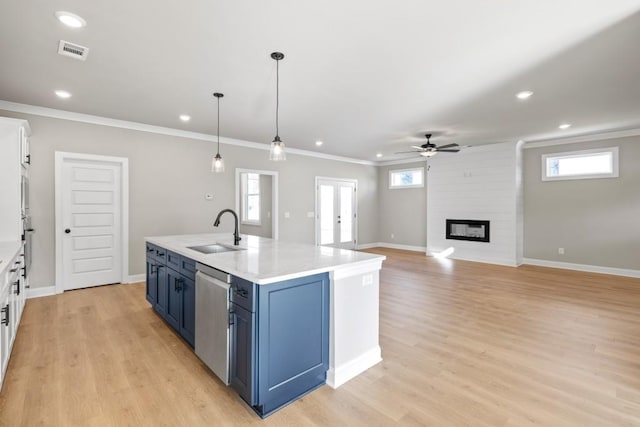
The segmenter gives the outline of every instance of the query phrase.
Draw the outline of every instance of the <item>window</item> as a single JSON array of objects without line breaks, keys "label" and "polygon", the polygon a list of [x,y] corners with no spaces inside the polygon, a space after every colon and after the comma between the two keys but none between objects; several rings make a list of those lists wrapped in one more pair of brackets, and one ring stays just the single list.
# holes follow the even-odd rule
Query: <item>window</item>
[{"label": "window", "polygon": [[542,181],[581,179],[606,178],[618,177],[618,147],[611,147],[607,148],[558,153],[548,154],[542,155]]},{"label": "window", "polygon": [[394,170],[389,170],[389,188],[392,189],[405,188],[420,187],[424,187],[424,182],[423,177],[424,171],[423,167],[418,169]]},{"label": "window", "polygon": [[260,175],[256,173],[245,173],[241,175],[242,177],[242,210],[241,214],[243,223],[247,224],[260,225]]}]

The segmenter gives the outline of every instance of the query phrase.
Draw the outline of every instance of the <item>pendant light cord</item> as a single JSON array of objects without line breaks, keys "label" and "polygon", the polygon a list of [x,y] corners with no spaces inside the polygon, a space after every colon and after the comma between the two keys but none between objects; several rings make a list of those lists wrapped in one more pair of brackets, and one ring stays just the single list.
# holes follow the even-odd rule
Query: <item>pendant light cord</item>
[{"label": "pendant light cord", "polygon": [[278,138],[279,134],[279,60],[276,60],[277,68],[277,86],[276,107],[276,135]]},{"label": "pendant light cord", "polygon": [[220,142],[219,138],[220,132],[220,108],[219,110],[220,97],[217,97],[217,153],[219,154],[220,149],[219,151]]}]

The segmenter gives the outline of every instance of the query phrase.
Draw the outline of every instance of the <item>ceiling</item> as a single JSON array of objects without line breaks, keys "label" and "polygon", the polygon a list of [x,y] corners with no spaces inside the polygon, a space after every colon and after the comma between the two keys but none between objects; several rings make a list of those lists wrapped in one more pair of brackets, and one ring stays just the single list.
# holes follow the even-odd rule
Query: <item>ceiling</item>
[{"label": "ceiling", "polygon": [[[433,143],[469,145],[519,140],[532,141],[597,132],[640,127],[640,0],[555,0],[482,0],[407,0],[400,2],[377,0],[325,1],[292,0],[234,1],[208,0],[112,0],[105,2],[78,0],[1,1],[0,28],[0,100],[15,102],[210,134],[216,133],[215,90],[226,94],[221,103],[221,136],[269,144],[275,133],[275,61],[270,58],[271,51],[282,51],[286,57],[280,64],[280,135],[288,147],[367,160],[387,160],[403,157],[394,154],[422,141],[422,133],[434,133]],[[86,63],[57,55],[57,45],[61,39],[91,48]],[[53,17],[56,10],[71,11],[87,20],[86,28],[70,29]],[[65,101],[54,96],[54,89],[66,89],[74,95]],[[516,92],[531,89],[535,94],[525,102],[515,98]],[[178,120],[181,113],[193,117],[187,124]],[[557,129],[563,121],[573,124],[569,130]],[[315,147],[315,140],[325,141],[323,147]]]}]

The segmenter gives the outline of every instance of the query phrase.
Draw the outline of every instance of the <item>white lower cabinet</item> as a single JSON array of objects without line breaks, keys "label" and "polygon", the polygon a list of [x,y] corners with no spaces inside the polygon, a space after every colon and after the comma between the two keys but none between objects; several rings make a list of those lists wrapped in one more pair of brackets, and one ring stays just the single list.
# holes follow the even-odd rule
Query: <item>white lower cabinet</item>
[{"label": "white lower cabinet", "polygon": [[23,262],[22,254],[18,253],[15,257],[8,262],[4,267],[4,271],[0,275],[0,389],[1,389],[7,369],[12,348],[17,334],[18,327],[25,302],[25,282],[22,274]]}]

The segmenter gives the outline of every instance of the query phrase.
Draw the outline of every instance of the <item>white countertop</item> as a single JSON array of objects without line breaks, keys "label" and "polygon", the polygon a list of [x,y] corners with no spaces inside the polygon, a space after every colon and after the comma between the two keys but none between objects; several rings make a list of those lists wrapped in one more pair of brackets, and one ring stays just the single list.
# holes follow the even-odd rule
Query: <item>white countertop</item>
[{"label": "white countertop", "polygon": [[9,266],[9,262],[14,258],[19,251],[21,247],[22,243],[21,241],[4,241],[0,243],[0,274],[4,273],[5,269]]},{"label": "white countertop", "polygon": [[247,250],[208,254],[204,254],[187,247],[192,246],[220,243],[226,245],[233,245],[233,237],[231,233],[183,235],[147,237],[146,241],[180,254],[199,262],[253,282],[259,284],[266,284],[359,265],[374,262],[382,262],[386,257],[379,255],[322,246],[286,242],[249,235],[241,235],[242,239],[239,246]]}]

